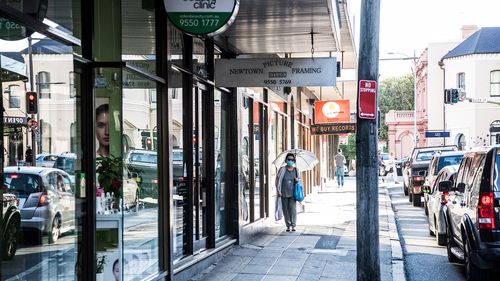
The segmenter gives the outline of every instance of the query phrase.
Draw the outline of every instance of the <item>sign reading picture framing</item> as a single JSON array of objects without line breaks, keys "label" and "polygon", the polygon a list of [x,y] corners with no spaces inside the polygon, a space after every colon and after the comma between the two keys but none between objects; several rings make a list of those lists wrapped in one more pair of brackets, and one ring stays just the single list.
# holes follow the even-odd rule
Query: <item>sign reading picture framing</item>
[{"label": "sign reading picture framing", "polygon": [[336,86],[336,58],[293,58],[259,59],[249,58],[251,59],[218,59],[215,63],[215,84],[219,87],[295,87],[318,86]]},{"label": "sign reading picture framing", "polygon": [[239,9],[239,0],[164,0],[165,6],[169,20],[179,29],[187,33],[195,35],[202,35],[215,36],[225,31],[234,21]]}]

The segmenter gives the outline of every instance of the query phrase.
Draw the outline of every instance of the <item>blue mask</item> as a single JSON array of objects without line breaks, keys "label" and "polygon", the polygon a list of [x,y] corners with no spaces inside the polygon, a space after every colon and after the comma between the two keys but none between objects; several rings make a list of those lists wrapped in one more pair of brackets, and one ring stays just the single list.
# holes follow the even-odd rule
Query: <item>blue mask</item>
[{"label": "blue mask", "polygon": [[286,164],[287,162],[287,166],[292,167],[294,165],[294,161],[290,160],[287,160]]}]

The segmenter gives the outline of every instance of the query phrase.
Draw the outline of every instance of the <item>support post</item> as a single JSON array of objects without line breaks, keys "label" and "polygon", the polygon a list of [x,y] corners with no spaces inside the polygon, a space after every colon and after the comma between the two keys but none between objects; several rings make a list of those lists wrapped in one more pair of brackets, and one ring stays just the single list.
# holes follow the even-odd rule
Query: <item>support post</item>
[{"label": "support post", "polygon": [[[357,281],[376,281],[380,279],[379,236],[378,184],[378,175],[377,170],[378,166],[377,145],[378,139],[377,118],[373,119],[359,119],[359,113],[357,118],[356,151],[356,156],[357,170],[356,174],[357,202]],[[359,55],[358,80],[378,80],[379,40],[380,10],[380,0],[363,0],[361,9],[360,50]]]}]

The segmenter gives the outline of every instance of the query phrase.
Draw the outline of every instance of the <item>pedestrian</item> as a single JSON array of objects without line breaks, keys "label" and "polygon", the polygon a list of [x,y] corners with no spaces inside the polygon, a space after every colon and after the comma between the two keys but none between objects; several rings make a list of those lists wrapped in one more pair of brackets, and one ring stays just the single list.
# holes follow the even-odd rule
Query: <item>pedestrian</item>
[{"label": "pedestrian", "polygon": [[300,174],[298,170],[295,166],[296,159],[294,153],[287,153],[285,160],[286,165],[281,167],[278,172],[276,179],[276,185],[278,194],[278,197],[281,197],[283,213],[285,219],[286,227],[286,231],[289,232],[291,227],[291,231],[296,231],[296,219],[297,215],[296,208],[296,202],[293,196],[295,183],[300,182]]},{"label": "pedestrian", "polygon": [[392,168],[393,174],[394,183],[396,184],[400,184],[399,183],[397,179],[397,169],[396,164],[397,158],[394,157],[394,153],[391,153]]},{"label": "pedestrian", "polygon": [[25,164],[27,165],[31,165],[31,164],[33,160],[32,150],[30,146],[28,144],[27,147],[25,154]]},{"label": "pedestrian", "polygon": [[345,160],[346,162],[344,155],[342,155],[342,150],[340,149],[338,149],[338,154],[334,156],[336,169],[336,174],[338,186],[339,188],[344,185],[344,170]]}]

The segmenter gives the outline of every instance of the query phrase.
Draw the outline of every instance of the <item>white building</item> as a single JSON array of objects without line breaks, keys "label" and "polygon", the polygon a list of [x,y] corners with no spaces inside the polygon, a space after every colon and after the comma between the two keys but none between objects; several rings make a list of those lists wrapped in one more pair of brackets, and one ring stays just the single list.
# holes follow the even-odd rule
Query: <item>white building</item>
[{"label": "white building", "polygon": [[[500,26],[480,29],[449,52],[441,59],[445,70],[445,88],[458,88],[465,92],[467,98],[484,99],[495,102],[500,102]],[[466,101],[453,104],[449,104],[445,106],[446,129],[450,131],[451,142],[465,149],[473,147],[498,143],[498,134],[496,127],[500,126],[500,106],[496,104],[484,103],[474,103]]]}]

